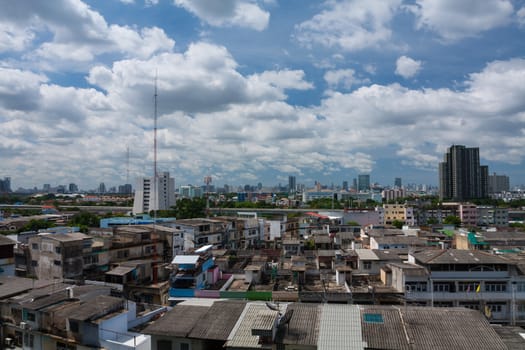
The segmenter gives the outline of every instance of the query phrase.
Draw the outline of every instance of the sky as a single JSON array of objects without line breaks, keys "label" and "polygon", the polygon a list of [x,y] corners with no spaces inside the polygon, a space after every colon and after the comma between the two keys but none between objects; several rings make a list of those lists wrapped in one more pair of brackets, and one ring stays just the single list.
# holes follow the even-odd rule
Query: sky
[{"label": "sky", "polygon": [[177,185],[202,185],[204,176],[211,175],[213,185],[286,184],[290,175],[296,176],[297,183],[313,186],[314,182],[339,185],[362,174],[371,174],[371,181],[391,186],[397,176],[405,183],[438,184],[437,168],[447,148],[454,144],[480,148],[481,164],[488,165],[490,173],[508,174],[512,186],[525,183],[525,0],[325,0],[61,0],[45,1],[19,0],[0,3],[0,178],[11,176],[12,188],[75,183],[84,189],[96,188],[101,181],[111,187],[153,174],[155,94],[157,86],[157,154],[159,171],[169,171]]}]

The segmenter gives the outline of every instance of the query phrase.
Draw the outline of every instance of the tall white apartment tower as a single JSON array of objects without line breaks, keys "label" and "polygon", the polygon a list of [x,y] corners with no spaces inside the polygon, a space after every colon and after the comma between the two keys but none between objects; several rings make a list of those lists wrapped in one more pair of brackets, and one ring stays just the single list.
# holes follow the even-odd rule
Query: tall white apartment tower
[{"label": "tall white apartment tower", "polygon": [[169,176],[169,172],[163,172],[157,174],[156,185],[155,182],[155,177],[150,177],[138,178],[135,191],[133,210],[133,214],[148,213],[153,210],[166,210],[175,205],[175,180]]}]

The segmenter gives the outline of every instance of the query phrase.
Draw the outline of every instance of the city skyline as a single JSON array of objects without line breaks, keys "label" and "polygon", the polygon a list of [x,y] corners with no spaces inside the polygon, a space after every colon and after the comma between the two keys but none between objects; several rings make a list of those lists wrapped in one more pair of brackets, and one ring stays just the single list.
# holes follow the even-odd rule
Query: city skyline
[{"label": "city skyline", "polygon": [[446,149],[455,143],[479,148],[481,163],[488,165],[491,173],[509,175],[511,186],[525,184],[524,148],[525,144],[525,49],[522,40],[525,29],[525,0],[463,1],[461,6],[453,0],[324,1],[230,0],[214,7],[214,1],[196,0],[63,0],[43,3],[23,0],[2,7],[0,23],[0,177],[11,177],[13,188],[78,183],[83,188],[95,188],[102,182],[113,185],[136,182],[137,178],[153,175],[153,145],[154,83],[158,84],[158,170],[170,172],[177,185],[190,183],[201,185],[205,176],[211,176],[214,184],[287,184],[290,176],[295,176],[298,183],[348,184],[360,174],[370,174],[370,181],[391,185],[398,176],[404,183],[438,184],[438,165]]}]

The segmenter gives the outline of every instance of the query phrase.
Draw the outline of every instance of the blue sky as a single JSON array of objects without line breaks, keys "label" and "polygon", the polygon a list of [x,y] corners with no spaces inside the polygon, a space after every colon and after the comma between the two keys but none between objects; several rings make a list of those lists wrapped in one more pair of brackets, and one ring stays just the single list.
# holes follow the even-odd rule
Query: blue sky
[{"label": "blue sky", "polygon": [[[66,0],[44,1],[21,0],[0,4],[0,176],[11,176],[14,188],[76,183],[83,189],[95,188],[101,181],[110,186],[122,184],[137,177],[153,174],[153,92],[156,73],[158,84],[158,170],[173,173],[177,184],[201,184],[204,176],[211,173],[215,185],[266,184],[286,183],[289,174],[305,185],[351,182],[359,173],[370,173],[372,181],[388,185],[398,176],[406,183],[437,184],[437,167],[447,147],[455,143],[480,148],[481,162],[489,166],[489,171],[510,176],[512,185],[525,184],[525,0],[351,0],[347,1],[271,0]],[[125,158],[129,147],[129,169]]]}]

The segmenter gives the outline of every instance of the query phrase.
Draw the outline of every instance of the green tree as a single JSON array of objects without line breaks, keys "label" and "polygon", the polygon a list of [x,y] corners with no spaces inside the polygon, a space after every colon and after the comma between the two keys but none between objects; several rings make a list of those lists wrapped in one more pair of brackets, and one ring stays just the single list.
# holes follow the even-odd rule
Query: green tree
[{"label": "green tree", "polygon": [[194,198],[192,199],[184,198],[176,202],[176,206],[174,209],[175,217],[178,219],[197,218],[206,216],[206,200],[203,198]]},{"label": "green tree", "polygon": [[358,222],[354,221],[349,221],[345,224],[351,226],[360,226],[360,224]]},{"label": "green tree", "polygon": [[432,217],[431,217],[427,219],[427,224],[429,225],[433,225],[438,223],[438,220],[436,218]]},{"label": "green tree", "polygon": [[404,221],[397,220],[393,220],[392,225],[393,226],[398,229],[401,229],[403,227],[404,223]]},{"label": "green tree", "polygon": [[29,231],[37,231],[41,229],[45,229],[56,226],[55,225],[55,224],[46,220],[41,220],[31,219],[28,223],[18,230],[19,234],[20,232]]},{"label": "green tree", "polygon": [[447,216],[443,221],[444,224],[454,225],[456,228],[460,226],[461,224],[461,219],[457,216],[449,215],[451,216]]},{"label": "green tree", "polygon": [[79,211],[81,212],[74,214],[69,223],[70,226],[78,226],[81,232],[87,232],[89,227],[100,227],[100,218],[98,215],[85,211]]}]

